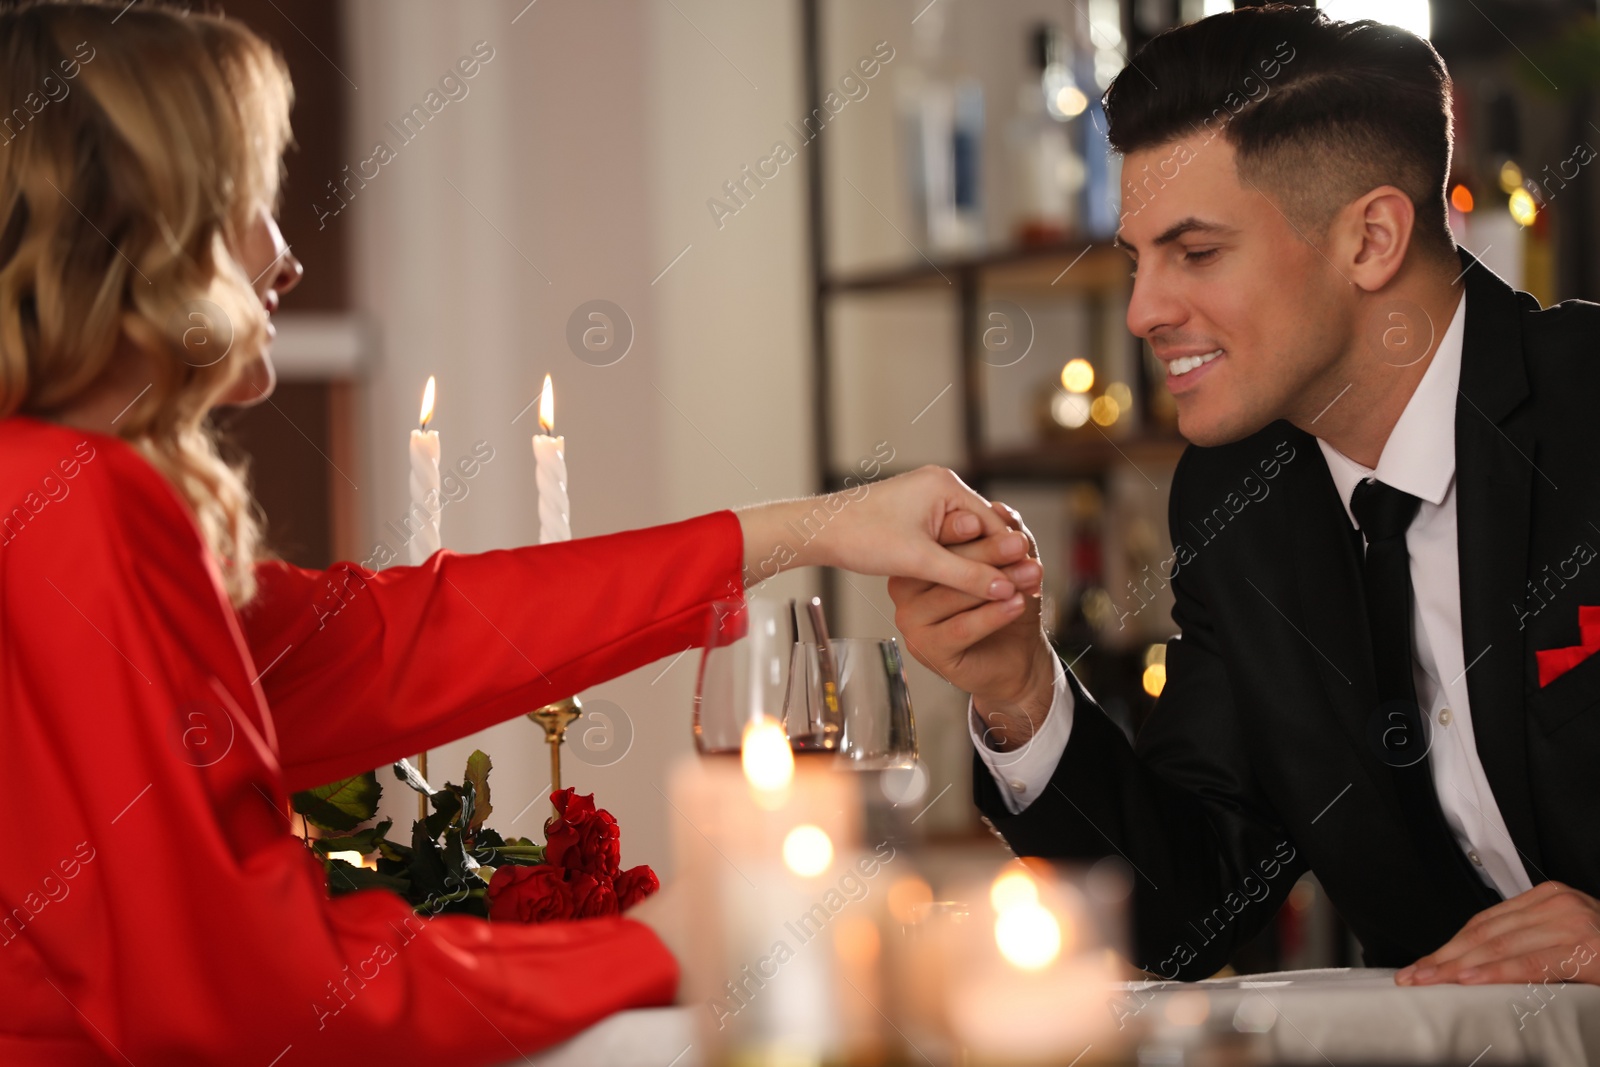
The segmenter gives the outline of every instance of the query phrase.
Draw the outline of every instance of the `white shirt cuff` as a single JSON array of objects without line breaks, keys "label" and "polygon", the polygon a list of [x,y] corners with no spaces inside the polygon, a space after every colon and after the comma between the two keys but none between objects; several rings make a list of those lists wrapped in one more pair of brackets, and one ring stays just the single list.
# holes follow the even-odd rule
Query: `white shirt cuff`
[{"label": "white shirt cuff", "polygon": [[988,727],[981,721],[969,697],[969,730],[974,747],[994,777],[1008,809],[1013,814],[1021,812],[1047,788],[1069,740],[1075,703],[1065,670],[1059,658],[1053,656],[1055,667],[1052,703],[1048,714],[1028,742],[1018,749],[1002,752],[991,748],[983,739]]}]

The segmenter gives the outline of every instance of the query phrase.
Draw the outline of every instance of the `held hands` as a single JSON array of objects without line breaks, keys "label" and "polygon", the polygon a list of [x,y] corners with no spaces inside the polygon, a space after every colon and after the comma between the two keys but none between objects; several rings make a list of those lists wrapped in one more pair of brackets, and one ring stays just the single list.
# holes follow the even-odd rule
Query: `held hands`
[{"label": "held hands", "polygon": [[1035,541],[1016,511],[997,502],[992,514],[1005,517],[1002,530],[994,532],[987,526],[980,527],[963,515],[953,515],[940,532],[940,541],[966,559],[1001,568],[1022,593],[1002,601],[986,601],[963,590],[911,577],[892,578],[887,589],[896,606],[896,622],[914,658],[972,696],[979,719],[987,726],[985,741],[1003,752],[1027,743],[1051,709],[1056,662],[1041,625],[1040,600],[1042,573]]},{"label": "held hands", "polygon": [[794,566],[827,565],[878,576],[900,575],[943,584],[960,590],[974,602],[1015,601],[1019,611],[1022,599],[1013,582],[992,562],[943,547],[946,534],[957,540],[1006,532],[1005,520],[950,470],[932,466],[830,495],[758,505],[739,510],[745,545],[745,576],[747,587]]},{"label": "held hands", "polygon": [[1396,983],[1405,987],[1446,983],[1477,984],[1549,982],[1600,983],[1600,901],[1562,883],[1546,881],[1473,917],[1451,941],[1395,975]]}]

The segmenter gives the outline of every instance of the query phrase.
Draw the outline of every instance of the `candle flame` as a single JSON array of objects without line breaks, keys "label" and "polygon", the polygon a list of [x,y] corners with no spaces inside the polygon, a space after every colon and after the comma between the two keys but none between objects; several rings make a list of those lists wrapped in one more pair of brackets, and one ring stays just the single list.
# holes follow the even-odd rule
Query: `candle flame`
[{"label": "candle flame", "polygon": [[554,407],[553,389],[551,377],[548,373],[545,378],[539,404],[539,422],[541,430],[546,433],[553,433]]},{"label": "candle flame", "polygon": [[424,391],[419,417],[420,427],[425,430],[432,417],[435,399],[436,385],[434,376],[429,376]]},{"label": "candle flame", "polygon": [[1061,922],[1041,903],[1025,901],[1013,904],[997,914],[994,930],[996,942],[1001,956],[1006,962],[1023,971],[1036,972],[1047,968],[1058,959],[1062,952],[1063,934]]},{"label": "candle flame", "polygon": [[787,735],[782,725],[770,717],[763,716],[751,722],[744,731],[741,748],[742,766],[746,780],[759,792],[774,793],[787,789],[794,776],[794,758]]}]

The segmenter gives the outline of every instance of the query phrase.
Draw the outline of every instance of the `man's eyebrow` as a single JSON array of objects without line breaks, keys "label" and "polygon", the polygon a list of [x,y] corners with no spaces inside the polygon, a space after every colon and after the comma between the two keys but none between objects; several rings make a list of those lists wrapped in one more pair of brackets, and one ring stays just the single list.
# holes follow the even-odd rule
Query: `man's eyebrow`
[{"label": "man's eyebrow", "polygon": [[[1226,235],[1235,232],[1233,227],[1192,217],[1187,217],[1171,226],[1152,240],[1151,245],[1158,247],[1169,244],[1181,237],[1194,232]],[[1133,255],[1139,254],[1137,248],[1118,234],[1113,237],[1113,245]]]}]

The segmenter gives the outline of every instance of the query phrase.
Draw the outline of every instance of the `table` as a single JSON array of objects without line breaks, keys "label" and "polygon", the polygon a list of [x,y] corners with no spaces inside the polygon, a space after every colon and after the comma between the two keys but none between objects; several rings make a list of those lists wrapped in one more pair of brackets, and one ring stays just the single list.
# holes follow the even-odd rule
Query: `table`
[{"label": "table", "polygon": [[[1492,1064],[1540,1061],[1546,1067],[1577,1067],[1600,1062],[1600,987],[1587,985],[1515,986],[1444,986],[1405,988],[1394,986],[1392,969],[1329,969],[1252,975],[1192,983],[1160,982],[1122,984],[1123,1010],[1142,1023],[1163,1017],[1174,995],[1200,993],[1206,998],[1208,1025],[1232,1028],[1234,1018],[1271,1026],[1260,1036],[1274,1063],[1347,1065],[1364,1062]],[[620,1012],[567,1042],[516,1064],[544,1067],[705,1067],[698,1049],[693,1006]]]},{"label": "table", "polygon": [[[1125,985],[1155,999],[1142,1012],[1158,1012],[1176,991],[1200,991],[1209,999],[1211,1019],[1231,1022],[1241,1011],[1276,1018],[1264,1036],[1273,1058],[1282,1063],[1346,1065],[1362,1062],[1491,1064],[1539,1061],[1546,1067],[1577,1067],[1600,1062],[1600,986],[1582,985],[1518,986],[1511,985],[1395,987],[1392,969],[1329,969],[1250,975],[1188,984],[1160,982]],[[1141,994],[1130,993],[1136,1005]]]}]

